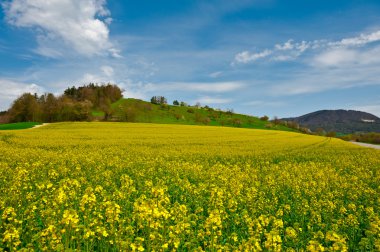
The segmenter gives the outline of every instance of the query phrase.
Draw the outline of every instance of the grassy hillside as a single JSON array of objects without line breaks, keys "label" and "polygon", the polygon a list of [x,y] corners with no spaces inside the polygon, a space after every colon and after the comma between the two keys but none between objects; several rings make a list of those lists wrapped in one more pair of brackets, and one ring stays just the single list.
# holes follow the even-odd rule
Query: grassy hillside
[{"label": "grassy hillside", "polygon": [[379,251],[380,173],[379,151],[360,147],[337,139],[280,131],[256,130],[222,127],[202,127],[185,125],[95,122],[55,123],[32,130],[0,131],[0,223],[0,251],[36,250],[40,251]]},{"label": "grassy hillside", "polygon": [[[183,106],[163,105],[158,105],[148,102],[136,99],[128,98],[130,99],[121,99],[111,105],[113,111],[111,120],[117,121],[138,122],[148,123],[171,124],[200,125],[223,126],[260,129],[269,129],[289,131],[295,131],[282,125],[276,125],[270,122],[261,120],[257,117],[221,111],[210,108],[200,108]],[[104,113],[100,111],[93,111],[91,114],[101,120],[104,116]]]}]

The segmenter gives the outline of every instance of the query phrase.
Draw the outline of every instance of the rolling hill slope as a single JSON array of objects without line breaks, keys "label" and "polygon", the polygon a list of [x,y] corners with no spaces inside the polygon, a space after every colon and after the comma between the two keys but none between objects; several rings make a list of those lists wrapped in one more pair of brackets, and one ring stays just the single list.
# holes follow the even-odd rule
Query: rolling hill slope
[{"label": "rolling hill slope", "polygon": [[[110,120],[113,121],[139,122],[148,123],[174,124],[197,125],[225,126],[246,128],[265,129],[269,129],[289,131],[295,131],[282,125],[276,125],[270,122],[263,120],[261,120],[257,117],[216,110],[212,108],[199,108],[192,106],[157,105],[141,100],[130,98],[126,99],[121,99],[112,104],[112,114]],[[92,115],[100,121],[104,116],[104,112],[98,111],[93,111]]]}]

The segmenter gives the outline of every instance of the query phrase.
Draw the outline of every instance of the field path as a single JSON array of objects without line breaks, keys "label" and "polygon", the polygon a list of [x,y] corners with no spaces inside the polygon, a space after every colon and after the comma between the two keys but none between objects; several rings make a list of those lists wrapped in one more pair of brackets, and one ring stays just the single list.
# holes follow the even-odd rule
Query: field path
[{"label": "field path", "polygon": [[36,125],[33,127],[32,128],[32,129],[44,126],[48,125],[50,123],[42,123],[44,124]]},{"label": "field path", "polygon": [[351,143],[359,145],[365,147],[377,149],[380,149],[380,145],[371,144],[358,142],[354,142],[352,141]]}]

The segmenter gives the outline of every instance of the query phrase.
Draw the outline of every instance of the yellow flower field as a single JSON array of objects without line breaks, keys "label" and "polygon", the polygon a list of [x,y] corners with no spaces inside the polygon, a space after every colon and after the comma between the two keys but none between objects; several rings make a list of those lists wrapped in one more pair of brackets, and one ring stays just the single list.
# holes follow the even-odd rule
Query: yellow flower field
[{"label": "yellow flower field", "polygon": [[380,151],[364,148],[335,139],[286,132],[215,127],[115,123],[57,123],[34,129],[0,132],[0,251],[195,251],[380,251]]}]

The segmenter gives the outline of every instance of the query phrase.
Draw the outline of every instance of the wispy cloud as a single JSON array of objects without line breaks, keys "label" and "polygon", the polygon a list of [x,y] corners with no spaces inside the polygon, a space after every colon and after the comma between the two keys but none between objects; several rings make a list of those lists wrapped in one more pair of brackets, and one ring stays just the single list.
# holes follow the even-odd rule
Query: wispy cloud
[{"label": "wispy cloud", "polygon": [[235,57],[235,61],[232,63],[246,63],[258,60],[258,59],[265,58],[273,54],[273,51],[271,50],[266,49],[266,50],[256,53],[251,53],[248,51],[244,51],[240,53],[238,53]]},{"label": "wispy cloud", "polygon": [[8,24],[18,27],[34,29],[39,47],[34,51],[47,57],[57,58],[70,55],[70,49],[81,55],[88,56],[107,54],[116,57],[121,57],[119,52],[112,44],[109,39],[109,30],[108,26],[111,21],[110,13],[105,6],[107,0],[67,0],[63,1],[59,0],[42,1],[28,0],[14,0],[4,2],[2,6],[5,12]]},{"label": "wispy cloud", "polygon": [[339,48],[340,49],[335,49],[329,50],[318,55],[314,58],[313,63],[314,65],[319,66],[324,66],[328,67],[333,66],[341,66],[344,64],[350,63],[354,63],[355,61],[359,60],[358,55],[358,53],[354,50]]},{"label": "wispy cloud", "polygon": [[369,113],[371,113],[379,117],[380,117],[380,103],[376,103],[378,104],[364,105],[354,106],[350,109],[361,111],[365,111]]},{"label": "wispy cloud", "polygon": [[370,86],[376,86],[380,85],[379,81],[379,71],[378,73],[379,66],[377,65],[367,66],[354,65],[340,68],[333,68],[329,69],[319,68],[309,69],[297,74],[292,75],[291,78],[280,80],[274,85],[270,85],[266,92],[272,96],[286,96],[318,93],[333,90],[337,90],[337,91],[345,89]]},{"label": "wispy cloud", "polygon": [[[153,83],[135,82],[131,80],[126,80],[121,82],[121,86],[126,89],[125,93],[126,97],[131,97],[143,99],[148,99],[154,95],[164,95],[162,96],[173,95],[178,99],[178,95],[183,97],[187,95],[191,95],[188,97],[201,96],[198,98],[192,99],[194,103],[199,102],[202,104],[223,104],[233,102],[233,96],[230,96],[231,92],[242,89],[247,86],[242,82],[189,82],[163,83]],[[228,99],[223,95],[228,94]],[[178,91],[182,92],[179,95]]]},{"label": "wispy cloud", "polygon": [[222,71],[215,71],[217,72],[213,72],[209,74],[209,77],[214,78],[220,77],[223,73]]},{"label": "wispy cloud", "polygon": [[328,46],[344,47],[353,46],[363,46],[369,43],[380,41],[380,31],[375,31],[375,32],[367,34],[362,34],[356,37],[346,38],[336,42],[332,42],[328,43]]},{"label": "wispy cloud", "polygon": [[331,48],[316,55],[311,62],[312,66],[323,67],[344,67],[351,66],[355,65],[356,66],[377,64],[380,63],[380,59],[378,56],[380,53],[380,46],[375,46],[372,48],[364,48],[359,50],[352,48],[340,48],[342,47],[335,48]]},{"label": "wispy cloud", "polygon": [[114,75],[114,69],[110,66],[105,65],[101,67],[101,70],[106,76],[111,77]]},{"label": "wispy cloud", "polygon": [[184,82],[162,83],[152,83],[140,84],[139,87],[151,92],[152,91],[170,92],[171,91],[190,91],[194,92],[213,93],[224,93],[233,91],[241,89],[246,86],[244,82],[236,81],[230,82]]},{"label": "wispy cloud", "polygon": [[[362,34],[356,37],[345,38],[338,41],[319,40],[295,42],[291,39],[282,44],[277,44],[270,48],[257,52],[244,51],[236,54],[232,63],[233,65],[240,64],[245,64],[255,62],[259,60],[278,61],[289,61],[298,58],[306,52],[311,50],[315,51],[317,50],[329,53],[320,57],[326,56],[329,58],[326,62],[328,65],[331,58],[332,62],[341,63],[347,60],[351,61],[355,58],[354,51],[355,48],[362,47],[368,44],[380,41],[380,31],[376,31],[368,34]],[[322,64],[326,61],[320,60]]]},{"label": "wispy cloud", "polygon": [[273,48],[269,49],[265,49],[260,52],[254,52],[244,51],[235,55],[232,65],[239,64],[245,64],[257,61],[261,59],[266,59],[270,61],[286,61],[293,60],[301,55],[309,49],[313,49],[318,48],[321,46],[322,41],[317,41],[309,42],[305,41],[299,42],[294,42],[293,40],[289,40],[282,44],[276,44]]},{"label": "wispy cloud", "polygon": [[281,101],[271,101],[255,100],[256,101],[252,101],[244,103],[245,106],[260,107],[278,107],[286,105],[286,103]]},{"label": "wispy cloud", "polygon": [[233,102],[233,99],[227,98],[215,97],[205,96],[203,97],[197,98],[195,101],[195,103],[198,102],[202,104],[210,105],[219,104],[225,104]]},{"label": "wispy cloud", "polygon": [[204,92],[217,93],[221,93],[233,91],[243,88],[246,84],[244,82],[236,81],[232,81],[230,82],[188,82],[172,83],[164,86],[165,88],[165,86],[170,89],[183,90],[193,91]]}]

